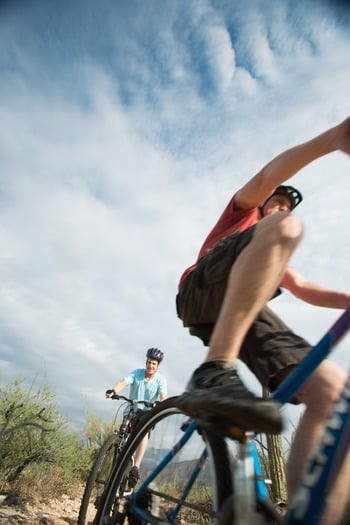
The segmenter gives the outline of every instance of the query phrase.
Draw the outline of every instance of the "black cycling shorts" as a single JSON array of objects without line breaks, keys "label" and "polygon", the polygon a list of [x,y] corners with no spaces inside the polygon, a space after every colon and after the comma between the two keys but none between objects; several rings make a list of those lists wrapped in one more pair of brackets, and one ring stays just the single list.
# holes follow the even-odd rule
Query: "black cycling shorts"
[{"label": "black cycling shorts", "polygon": [[[222,304],[230,271],[237,257],[252,239],[255,229],[255,225],[242,232],[238,232],[222,240],[205,256],[201,258],[195,270],[187,276],[183,285],[176,298],[177,313],[185,326],[208,324],[215,324]],[[239,357],[248,367],[258,379],[263,386],[267,386],[272,390],[277,386],[276,377],[281,377],[281,373],[287,369],[298,365],[310,350],[311,346],[308,342],[293,332],[269,307],[265,306],[258,316],[248,332],[242,347]],[[277,290],[274,296],[279,294],[281,290]]]}]

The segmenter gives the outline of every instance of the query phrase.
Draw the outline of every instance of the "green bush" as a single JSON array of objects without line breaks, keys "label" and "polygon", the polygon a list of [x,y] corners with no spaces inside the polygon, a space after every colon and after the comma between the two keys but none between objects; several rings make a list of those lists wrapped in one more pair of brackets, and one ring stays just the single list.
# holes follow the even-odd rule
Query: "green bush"
[{"label": "green bush", "polygon": [[55,434],[63,424],[57,408],[53,402],[53,397],[47,386],[43,385],[34,392],[33,386],[28,390],[24,389],[18,379],[0,389],[0,471],[3,482],[12,483],[18,479],[24,469],[33,463],[48,462],[52,459],[54,438]]},{"label": "green bush", "polygon": [[15,487],[20,489],[23,493],[50,497],[67,493],[73,493],[84,482],[91,467],[91,453],[77,433],[70,433],[66,428],[68,423],[61,417],[58,407],[54,401],[54,396],[46,384],[36,387],[33,383],[29,389],[22,386],[21,380],[17,379],[0,389],[0,491]]},{"label": "green bush", "polygon": [[77,434],[67,434],[63,431],[59,431],[56,436],[55,449],[49,463],[43,462],[29,465],[22,474],[17,483],[17,487],[23,495],[35,496],[45,500],[56,497],[63,494],[67,494],[74,497],[85,483],[88,474],[91,468],[91,456],[90,452],[83,444]]}]

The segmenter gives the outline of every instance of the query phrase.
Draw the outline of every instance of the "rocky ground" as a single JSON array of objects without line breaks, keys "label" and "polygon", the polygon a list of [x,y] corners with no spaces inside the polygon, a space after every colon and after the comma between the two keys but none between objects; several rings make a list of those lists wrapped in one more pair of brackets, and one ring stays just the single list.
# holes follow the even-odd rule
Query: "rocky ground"
[{"label": "rocky ground", "polygon": [[58,500],[53,500],[49,502],[42,503],[38,502],[26,502],[17,494],[0,495],[0,525],[76,525],[80,504],[80,498],[72,499],[67,496],[63,496]]}]

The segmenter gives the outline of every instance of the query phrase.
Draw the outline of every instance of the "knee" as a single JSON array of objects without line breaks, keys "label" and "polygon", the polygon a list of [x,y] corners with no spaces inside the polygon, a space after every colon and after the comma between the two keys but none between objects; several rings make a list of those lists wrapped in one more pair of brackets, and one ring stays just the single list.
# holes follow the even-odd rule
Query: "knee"
[{"label": "knee", "polygon": [[296,216],[284,212],[280,212],[262,219],[258,226],[259,230],[266,242],[269,238],[273,244],[278,244],[293,249],[295,248],[301,239],[303,234],[303,227],[300,219]]},{"label": "knee", "polygon": [[280,237],[281,241],[286,244],[297,244],[301,240],[303,233],[303,227],[301,222],[299,218],[293,215],[287,214],[280,218],[277,224],[277,231]]}]

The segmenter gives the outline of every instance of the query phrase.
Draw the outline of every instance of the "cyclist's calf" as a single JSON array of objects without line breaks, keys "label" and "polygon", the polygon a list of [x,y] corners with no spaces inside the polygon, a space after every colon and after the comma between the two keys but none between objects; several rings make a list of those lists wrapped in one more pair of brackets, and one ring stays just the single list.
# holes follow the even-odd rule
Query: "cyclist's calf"
[{"label": "cyclist's calf", "polygon": [[338,399],[343,389],[348,378],[348,373],[334,362],[326,358],[319,366],[302,388],[297,397],[314,413],[317,414],[322,418],[327,419],[331,412],[334,404]]},{"label": "cyclist's calf", "polygon": [[[305,383],[299,392],[297,398],[306,405],[306,409],[296,431],[288,462],[288,484],[289,500],[293,497],[294,492],[300,481],[306,465],[319,443],[324,432],[327,421],[332,411],[334,404],[338,399],[348,377],[347,372],[341,368],[334,362],[326,358]],[[329,498],[334,509],[327,511],[335,516],[338,511],[341,515],[343,501],[341,501],[343,496],[338,489],[336,494],[332,493]]]}]

